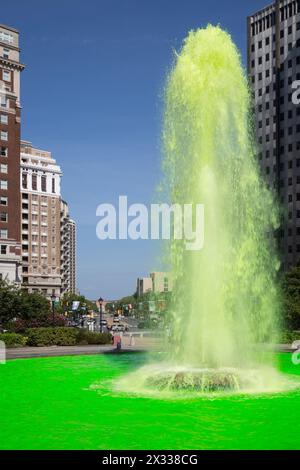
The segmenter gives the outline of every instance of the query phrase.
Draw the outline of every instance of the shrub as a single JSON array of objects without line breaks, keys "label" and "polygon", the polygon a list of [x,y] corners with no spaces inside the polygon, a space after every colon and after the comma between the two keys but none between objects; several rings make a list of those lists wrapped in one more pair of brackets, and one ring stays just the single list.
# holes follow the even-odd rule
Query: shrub
[{"label": "shrub", "polygon": [[25,336],[15,333],[2,333],[4,334],[0,334],[0,341],[4,342],[7,348],[16,347],[20,347],[25,346],[27,342],[27,338]]},{"label": "shrub", "polygon": [[110,344],[112,339],[110,333],[105,333],[91,332],[85,329],[79,329],[77,335],[77,343],[82,345],[85,344]]},{"label": "shrub", "polygon": [[280,342],[280,343],[287,344],[292,344],[294,341],[299,340],[300,340],[300,332],[294,331],[285,331],[281,333]]},{"label": "shrub", "polygon": [[53,327],[55,328],[47,327],[40,328],[31,328],[25,331],[28,338],[27,344],[31,346],[49,346],[53,345],[62,346],[69,346],[76,345],[77,341],[77,332],[76,328],[62,327]]},{"label": "shrub", "polygon": [[5,327],[10,331],[21,333],[25,332],[27,329],[45,327],[62,327],[66,325],[66,320],[64,316],[55,314],[54,319],[54,325],[53,323],[53,319],[52,315],[46,315],[35,318],[27,319],[18,319],[15,321],[6,324]]}]

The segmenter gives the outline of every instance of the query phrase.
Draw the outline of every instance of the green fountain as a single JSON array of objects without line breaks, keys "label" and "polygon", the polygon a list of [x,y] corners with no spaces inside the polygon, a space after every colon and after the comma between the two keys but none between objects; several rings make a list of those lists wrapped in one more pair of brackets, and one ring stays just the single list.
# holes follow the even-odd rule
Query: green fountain
[{"label": "green fountain", "polygon": [[198,251],[188,251],[184,240],[172,240],[168,247],[168,256],[173,278],[172,330],[169,362],[163,366],[149,366],[140,371],[143,385],[160,390],[185,390],[216,391],[249,389],[257,386],[261,389],[279,381],[272,363],[274,356],[262,352],[266,343],[274,343],[277,332],[279,304],[275,278],[280,265],[274,247],[273,233],[277,226],[278,212],[272,193],[267,187],[260,173],[257,160],[257,151],[251,120],[251,94],[238,51],[229,34],[220,28],[210,26],[189,33],[167,79],[163,135],[164,153],[164,186],[171,202],[181,204],[203,204],[205,212],[204,223],[204,248]]}]

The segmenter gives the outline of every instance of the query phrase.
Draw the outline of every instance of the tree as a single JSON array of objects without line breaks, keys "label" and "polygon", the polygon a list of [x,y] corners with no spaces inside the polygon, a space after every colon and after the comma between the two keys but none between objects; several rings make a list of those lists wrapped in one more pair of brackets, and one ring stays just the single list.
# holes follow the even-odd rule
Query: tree
[{"label": "tree", "polygon": [[97,307],[95,303],[87,299],[86,298],[85,296],[72,293],[65,293],[61,298],[57,310],[61,313],[70,312],[72,309],[73,302],[79,302],[79,306],[76,312],[82,312],[82,308],[84,307],[88,310],[98,311]]},{"label": "tree", "polygon": [[39,293],[29,293],[18,288],[14,285],[1,280],[0,283],[0,324],[8,323],[14,319],[18,319],[29,320],[34,318],[36,319],[44,317],[50,314],[50,303],[44,296]]},{"label": "tree", "polygon": [[300,329],[300,266],[296,266],[284,275],[282,284],[283,300],[283,307],[284,315],[283,319],[284,325],[287,329],[291,329],[293,330]]}]

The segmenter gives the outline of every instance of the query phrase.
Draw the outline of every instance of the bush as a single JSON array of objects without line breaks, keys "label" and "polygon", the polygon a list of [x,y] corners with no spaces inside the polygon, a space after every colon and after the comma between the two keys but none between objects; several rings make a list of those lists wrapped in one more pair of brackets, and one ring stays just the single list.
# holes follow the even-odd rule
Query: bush
[{"label": "bush", "polygon": [[4,334],[0,334],[0,341],[4,342],[7,348],[17,347],[21,347],[25,346],[27,342],[27,338],[25,336],[15,333],[2,333]]},{"label": "bush", "polygon": [[285,344],[292,344],[294,341],[299,340],[300,340],[300,332],[294,331],[285,331],[281,333],[280,339],[280,343]]},{"label": "bush", "polygon": [[77,338],[77,342],[82,345],[85,344],[110,344],[112,339],[110,333],[105,333],[91,332],[85,329],[79,329],[78,331]]},{"label": "bush", "polygon": [[62,327],[66,325],[66,319],[64,316],[55,314],[54,319],[54,325],[53,323],[53,319],[52,315],[46,315],[35,318],[27,319],[17,319],[16,321],[12,321],[4,326],[7,330],[12,331],[18,333],[24,333],[27,329],[45,327]]},{"label": "bush", "polygon": [[41,328],[30,328],[26,330],[27,342],[28,346],[50,346],[54,345],[61,346],[72,346],[78,344],[107,344],[111,343],[111,335],[108,333],[103,333],[89,332],[88,330],[69,327],[55,327],[53,328],[49,327]]},{"label": "bush", "polygon": [[31,328],[25,331],[28,338],[27,344],[31,346],[50,346],[54,345],[61,346],[71,346],[76,345],[77,341],[77,332],[76,328],[62,327],[53,327],[55,328],[47,327],[40,328]]}]

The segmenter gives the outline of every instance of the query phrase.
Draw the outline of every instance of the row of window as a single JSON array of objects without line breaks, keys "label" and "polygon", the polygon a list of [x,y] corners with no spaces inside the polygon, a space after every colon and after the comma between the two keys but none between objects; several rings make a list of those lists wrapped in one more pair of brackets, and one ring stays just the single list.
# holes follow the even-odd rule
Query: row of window
[{"label": "row of window", "polygon": [[[263,18],[259,19],[251,24],[251,35],[254,36],[270,28],[276,24],[276,14],[274,10],[267,15]],[[280,7],[280,20],[283,21],[294,16],[300,12],[300,0],[295,0],[287,5]],[[297,29],[300,28],[299,23],[297,23]],[[288,30],[292,33],[292,28]]]},{"label": "row of window", "polygon": [[[31,186],[32,190],[38,190],[38,175],[32,173],[31,178]],[[28,189],[28,183],[29,175],[26,173],[22,173],[22,188],[24,189]],[[43,192],[47,192],[47,178],[44,174],[41,177],[41,191]],[[55,178],[52,178],[52,193],[56,192],[55,182]]]}]

